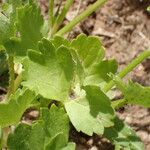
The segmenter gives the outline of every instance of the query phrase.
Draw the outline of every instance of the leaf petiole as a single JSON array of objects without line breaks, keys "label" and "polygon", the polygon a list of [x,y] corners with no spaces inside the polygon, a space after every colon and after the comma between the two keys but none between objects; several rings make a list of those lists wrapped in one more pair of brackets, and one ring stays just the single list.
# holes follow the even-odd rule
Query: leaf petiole
[{"label": "leaf petiole", "polygon": [[54,18],[54,0],[50,0],[49,3],[49,16],[50,28],[52,29]]},{"label": "leaf petiole", "polygon": [[51,37],[52,35],[52,30],[54,22],[54,0],[50,0],[49,3],[49,27],[50,25],[48,36]]},{"label": "leaf petiole", "polygon": [[67,0],[67,1],[62,11],[57,18],[52,30],[53,34],[52,32],[52,35],[56,33],[64,19],[66,15],[69,10],[69,9],[73,3],[75,1],[73,0]]},{"label": "leaf petiole", "polygon": [[21,83],[22,81],[22,73],[20,73],[16,78],[14,82],[14,91],[16,91]]},{"label": "leaf petiole", "polygon": [[9,56],[8,58],[8,62],[9,74],[9,87],[7,95],[8,98],[11,94],[15,93],[14,92],[14,82],[15,78],[14,65],[14,57],[13,56]]},{"label": "leaf petiole", "polygon": [[88,7],[87,8],[86,10],[76,17],[68,24],[56,33],[58,35],[63,35],[68,32],[72,30],[74,27],[75,26],[79,23],[85,19],[91,14],[95,11],[100,7],[104,5],[103,4],[108,0],[97,0],[96,2]]},{"label": "leaf petiole", "polygon": [[127,100],[125,99],[118,99],[120,100],[116,100],[111,102],[111,106],[115,109],[118,109],[122,107],[127,104]]},{"label": "leaf petiole", "polygon": [[[136,58],[127,66],[117,75],[118,77],[123,78],[124,77],[129,73],[143,61],[150,56],[150,50],[147,50],[142,53]],[[111,80],[103,89],[103,91],[107,93],[108,91],[112,89],[112,88],[115,84],[113,80]]]}]

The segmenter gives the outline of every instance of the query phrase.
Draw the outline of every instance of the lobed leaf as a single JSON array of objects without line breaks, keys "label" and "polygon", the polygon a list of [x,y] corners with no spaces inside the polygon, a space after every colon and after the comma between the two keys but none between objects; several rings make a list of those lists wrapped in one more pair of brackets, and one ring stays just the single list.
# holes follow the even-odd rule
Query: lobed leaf
[{"label": "lobed leaf", "polygon": [[114,120],[114,124],[115,124],[114,126],[109,128],[105,128],[104,136],[112,142],[114,143],[117,150],[127,149],[128,150],[145,150],[144,145],[141,141],[139,137],[137,137],[134,131],[122,121],[116,117]]},{"label": "lobed leaf", "polygon": [[20,8],[18,8],[17,13],[17,25],[21,38],[23,46],[23,47],[27,47],[27,49],[29,45],[30,46],[29,48],[34,49],[38,48],[37,47],[37,44],[40,39],[41,41],[42,36],[41,32],[41,28],[43,24],[43,16],[42,18],[41,13],[39,7],[38,9],[36,5],[32,4],[33,5],[26,5]]},{"label": "lobed leaf", "polygon": [[7,41],[5,43],[5,47],[7,51],[9,54],[13,54],[16,56],[26,56],[27,52],[27,49],[37,49],[38,47],[38,41],[40,41],[42,37],[42,27],[44,23],[43,18],[41,14],[40,9],[33,3],[31,4],[27,4],[24,6],[18,8],[16,12],[17,13],[16,18],[18,19],[15,19],[16,23],[17,29],[16,29],[19,34],[17,37],[12,37]]},{"label": "lobed leaf", "polygon": [[14,133],[10,134],[8,138],[7,144],[9,149],[14,150],[33,150],[31,149],[38,150],[42,150],[44,149],[45,135],[45,134],[42,124],[38,123],[36,123],[31,126],[26,124],[19,124],[17,128],[15,129]]},{"label": "lobed leaf", "polygon": [[68,142],[67,146],[65,143],[63,134],[59,133],[61,134],[56,135],[49,143],[46,147],[45,150],[75,150],[75,144],[70,142],[69,144]]},{"label": "lobed leaf", "polygon": [[117,62],[114,60],[109,60],[111,61],[105,60],[103,60],[105,55],[104,53],[105,51],[103,46],[99,38],[92,36],[87,37],[86,35],[82,34],[72,41],[70,46],[75,51],[73,56],[76,61],[77,65],[77,71],[79,76],[80,74],[80,79],[83,80],[83,85],[97,85],[99,86],[101,82],[108,82],[110,79],[108,75],[108,73],[116,73],[118,66]]},{"label": "lobed leaf", "polygon": [[[57,36],[55,36],[53,40],[51,40],[55,47],[58,47],[63,45],[69,48],[74,61],[75,61],[76,67],[76,77],[78,77],[76,82],[79,82],[84,85],[100,85],[100,83],[105,82],[103,81],[107,82],[111,79],[110,78],[107,73],[111,73],[115,74],[117,70],[118,66],[117,62],[114,60],[103,60],[104,58],[104,48],[99,38],[92,36],[87,37],[85,34],[82,34],[77,37],[77,38],[70,42],[67,40],[61,37]],[[88,62],[88,66],[87,64]]]},{"label": "lobed leaf", "polygon": [[14,29],[10,21],[4,14],[0,13],[0,45],[3,45],[12,35],[13,37]]},{"label": "lobed leaf", "polygon": [[11,96],[8,102],[0,103],[0,125],[2,128],[5,127],[15,124],[19,122],[25,110],[29,107],[31,103],[35,98],[35,94],[29,90],[28,89],[24,89],[24,90],[19,89],[13,96]]},{"label": "lobed leaf", "polygon": [[31,149],[38,150],[75,150],[75,144],[73,143],[68,143],[69,129],[69,120],[67,115],[63,109],[59,108],[54,105],[52,105],[50,109],[46,108],[41,109],[41,113],[40,120],[35,122],[31,125],[23,124],[23,123],[18,125],[13,133],[10,134],[7,141],[9,149],[14,150],[21,150],[19,149],[26,150],[33,150]]},{"label": "lobed leaf", "polygon": [[112,120],[114,117],[114,112],[110,104],[109,98],[98,88],[100,87],[92,86],[86,86],[84,88],[86,92],[86,97],[74,101],[70,101],[66,103],[65,102],[65,107],[71,121],[77,131],[82,131],[82,132],[91,136],[95,133],[99,135],[103,134],[105,126],[106,127],[108,127],[113,126],[113,122]]},{"label": "lobed leaf", "polygon": [[87,37],[86,35],[82,34],[80,35],[79,35],[76,39],[72,41],[71,46],[72,48],[76,50],[79,57],[82,62],[82,64],[85,68],[89,68],[90,67],[94,64],[100,62],[104,57],[104,49],[101,42],[100,41],[97,37],[93,37],[91,36]]},{"label": "lobed leaf", "polygon": [[30,89],[34,90],[37,93],[41,95],[45,98],[57,100],[62,101],[66,101],[64,100],[68,99],[72,81],[73,80],[74,72],[74,63],[71,55],[68,48],[62,46],[57,49],[55,49],[55,48],[51,42],[45,39],[44,38],[40,44],[40,51],[42,52],[33,51],[30,50],[28,53],[30,60],[27,59],[24,63],[25,71],[23,77],[24,75],[24,81],[22,84]]},{"label": "lobed leaf", "polygon": [[69,123],[69,119],[66,113],[63,108],[59,108],[54,105],[52,105],[49,111],[47,108],[43,108],[41,111],[41,119],[44,123],[44,127],[47,137],[49,137],[50,138],[50,142],[48,142],[49,140],[46,139],[46,143],[45,150],[51,150],[49,149],[56,150],[66,149],[71,150],[75,150],[75,146],[72,142],[71,146],[69,142],[68,144],[69,134],[69,128],[70,130]]},{"label": "lobed leaf", "polygon": [[118,87],[122,92],[124,96],[124,97],[127,101],[127,102],[131,104],[135,104],[140,105],[146,107],[150,107],[150,87],[144,87],[137,83],[129,82],[129,84],[125,84],[122,80],[117,77],[115,78],[114,79],[114,80]]},{"label": "lobed leaf", "polygon": [[112,79],[107,75],[110,73],[111,73],[115,74],[117,71],[118,65],[116,61],[117,60],[104,60],[100,62],[92,67],[90,71],[88,71],[88,72],[85,79],[84,84],[85,85],[98,85],[99,87],[100,83],[101,83],[105,81],[106,82],[108,82]]},{"label": "lobed leaf", "polygon": [[134,104],[140,105],[146,107],[150,107],[150,87],[144,87],[137,83],[130,82],[128,86],[127,84],[126,90],[123,93],[125,97],[125,98],[129,103]]},{"label": "lobed leaf", "polygon": [[51,41],[57,49],[58,48],[61,46],[70,47],[70,42],[66,39],[60,36],[54,36],[53,40],[52,38]]},{"label": "lobed leaf", "polygon": [[63,136],[64,143],[67,143],[69,136],[68,138],[69,134],[69,119],[66,113],[63,108],[59,108],[54,105],[52,105],[50,109],[50,110],[47,108],[43,108],[41,111],[41,120],[43,120],[45,129],[46,131],[46,135],[52,138],[53,137],[54,137],[61,133],[60,137],[61,136]]},{"label": "lobed leaf", "polygon": [[67,144],[68,145],[61,149],[64,150],[75,150],[76,148],[76,147],[75,143],[71,142],[70,142]]}]

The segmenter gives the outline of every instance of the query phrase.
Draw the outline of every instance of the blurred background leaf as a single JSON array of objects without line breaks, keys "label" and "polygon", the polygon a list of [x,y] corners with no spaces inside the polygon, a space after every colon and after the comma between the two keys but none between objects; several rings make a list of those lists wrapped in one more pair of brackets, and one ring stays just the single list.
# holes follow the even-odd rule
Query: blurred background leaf
[{"label": "blurred background leaf", "polygon": [[2,87],[6,87],[7,86],[8,78],[8,71],[7,62],[7,58],[6,54],[4,50],[0,50],[0,86]]}]

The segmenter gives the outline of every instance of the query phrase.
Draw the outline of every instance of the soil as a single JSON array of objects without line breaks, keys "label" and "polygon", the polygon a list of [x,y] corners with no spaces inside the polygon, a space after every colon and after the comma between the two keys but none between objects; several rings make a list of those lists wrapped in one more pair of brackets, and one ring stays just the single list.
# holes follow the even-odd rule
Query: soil
[{"label": "soil", "polygon": [[[99,10],[91,15],[91,16],[76,27],[74,29],[69,35],[71,39],[75,37],[80,33],[84,33],[88,35],[94,35],[99,36],[102,40],[106,49],[106,58],[114,58],[118,61],[119,65],[119,71],[121,70],[135,58],[136,58],[138,54],[147,49],[150,48],[150,14],[146,10],[147,6],[150,5],[150,0],[109,0],[104,7]],[[150,150],[150,109],[148,109],[137,106],[128,105],[123,108],[122,111],[117,111],[117,115],[133,128],[145,144],[146,150]],[[72,128],[70,136],[77,144],[77,150],[113,150],[114,146],[107,140],[101,137],[96,136],[90,137],[81,133],[78,133]],[[130,79],[143,85],[148,86],[150,85],[150,59],[147,59],[140,65],[131,73],[127,76],[125,80]],[[81,1],[81,6],[78,13],[77,10],[79,7],[79,0],[75,0],[75,3],[68,14],[64,23],[65,24],[69,22],[75,16],[82,11],[89,5],[97,0],[87,0]],[[28,112],[25,116],[25,120],[31,121],[37,117],[38,113],[36,110]],[[48,4],[45,0],[41,0],[41,6],[44,16],[48,11]],[[0,92],[6,93],[5,89],[0,88]],[[116,92],[116,98],[121,96],[119,92]]]}]

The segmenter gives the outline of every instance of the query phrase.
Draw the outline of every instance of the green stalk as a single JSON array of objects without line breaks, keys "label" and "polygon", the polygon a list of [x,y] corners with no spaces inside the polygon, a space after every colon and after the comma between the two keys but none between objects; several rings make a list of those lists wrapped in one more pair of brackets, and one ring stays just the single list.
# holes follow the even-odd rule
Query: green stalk
[{"label": "green stalk", "polygon": [[14,92],[14,82],[15,78],[14,65],[14,57],[13,56],[9,56],[8,58],[8,62],[9,74],[9,87],[7,95],[8,98],[11,94],[15,93]]},{"label": "green stalk", "polygon": [[50,0],[49,5],[49,17],[50,17],[49,19],[51,30],[53,26],[54,16],[54,0]]},{"label": "green stalk", "polygon": [[74,1],[75,0],[67,0],[67,1],[62,11],[57,18],[55,24],[54,24],[52,32],[54,32],[51,34],[55,34],[59,28],[63,21],[67,13],[72,5]]},{"label": "green stalk", "polygon": [[103,4],[108,0],[97,0],[96,2],[88,7],[87,8],[87,9],[78,16],[76,17],[68,24],[56,33],[58,35],[62,35],[72,30],[74,26],[75,26],[79,23],[85,19],[91,14],[95,11],[100,7],[104,5]]},{"label": "green stalk", "polygon": [[[122,78],[124,77],[129,73],[143,61],[150,56],[150,50],[147,50],[142,53],[136,58],[126,67],[125,68],[125,69],[121,71],[118,75],[121,79]],[[110,89],[111,91],[111,89],[115,84],[113,80],[111,81],[105,86],[103,90],[104,92],[108,92]]]},{"label": "green stalk", "polygon": [[22,81],[22,73],[20,73],[16,78],[14,82],[14,91],[16,91],[20,85]]},{"label": "green stalk", "polygon": [[52,30],[54,22],[54,0],[50,0],[49,5],[49,24],[50,26],[48,36],[51,37],[52,35]]},{"label": "green stalk", "polygon": [[111,105],[114,109],[118,109],[122,107],[127,104],[127,100],[123,99],[118,99],[120,100],[116,100],[111,102]]},{"label": "green stalk", "polygon": [[3,136],[2,132],[2,128],[0,126],[0,149],[2,149],[2,140]]},{"label": "green stalk", "polygon": [[8,136],[11,131],[9,130],[11,130],[10,127],[6,127],[2,129],[2,147],[7,147],[7,142]]}]

